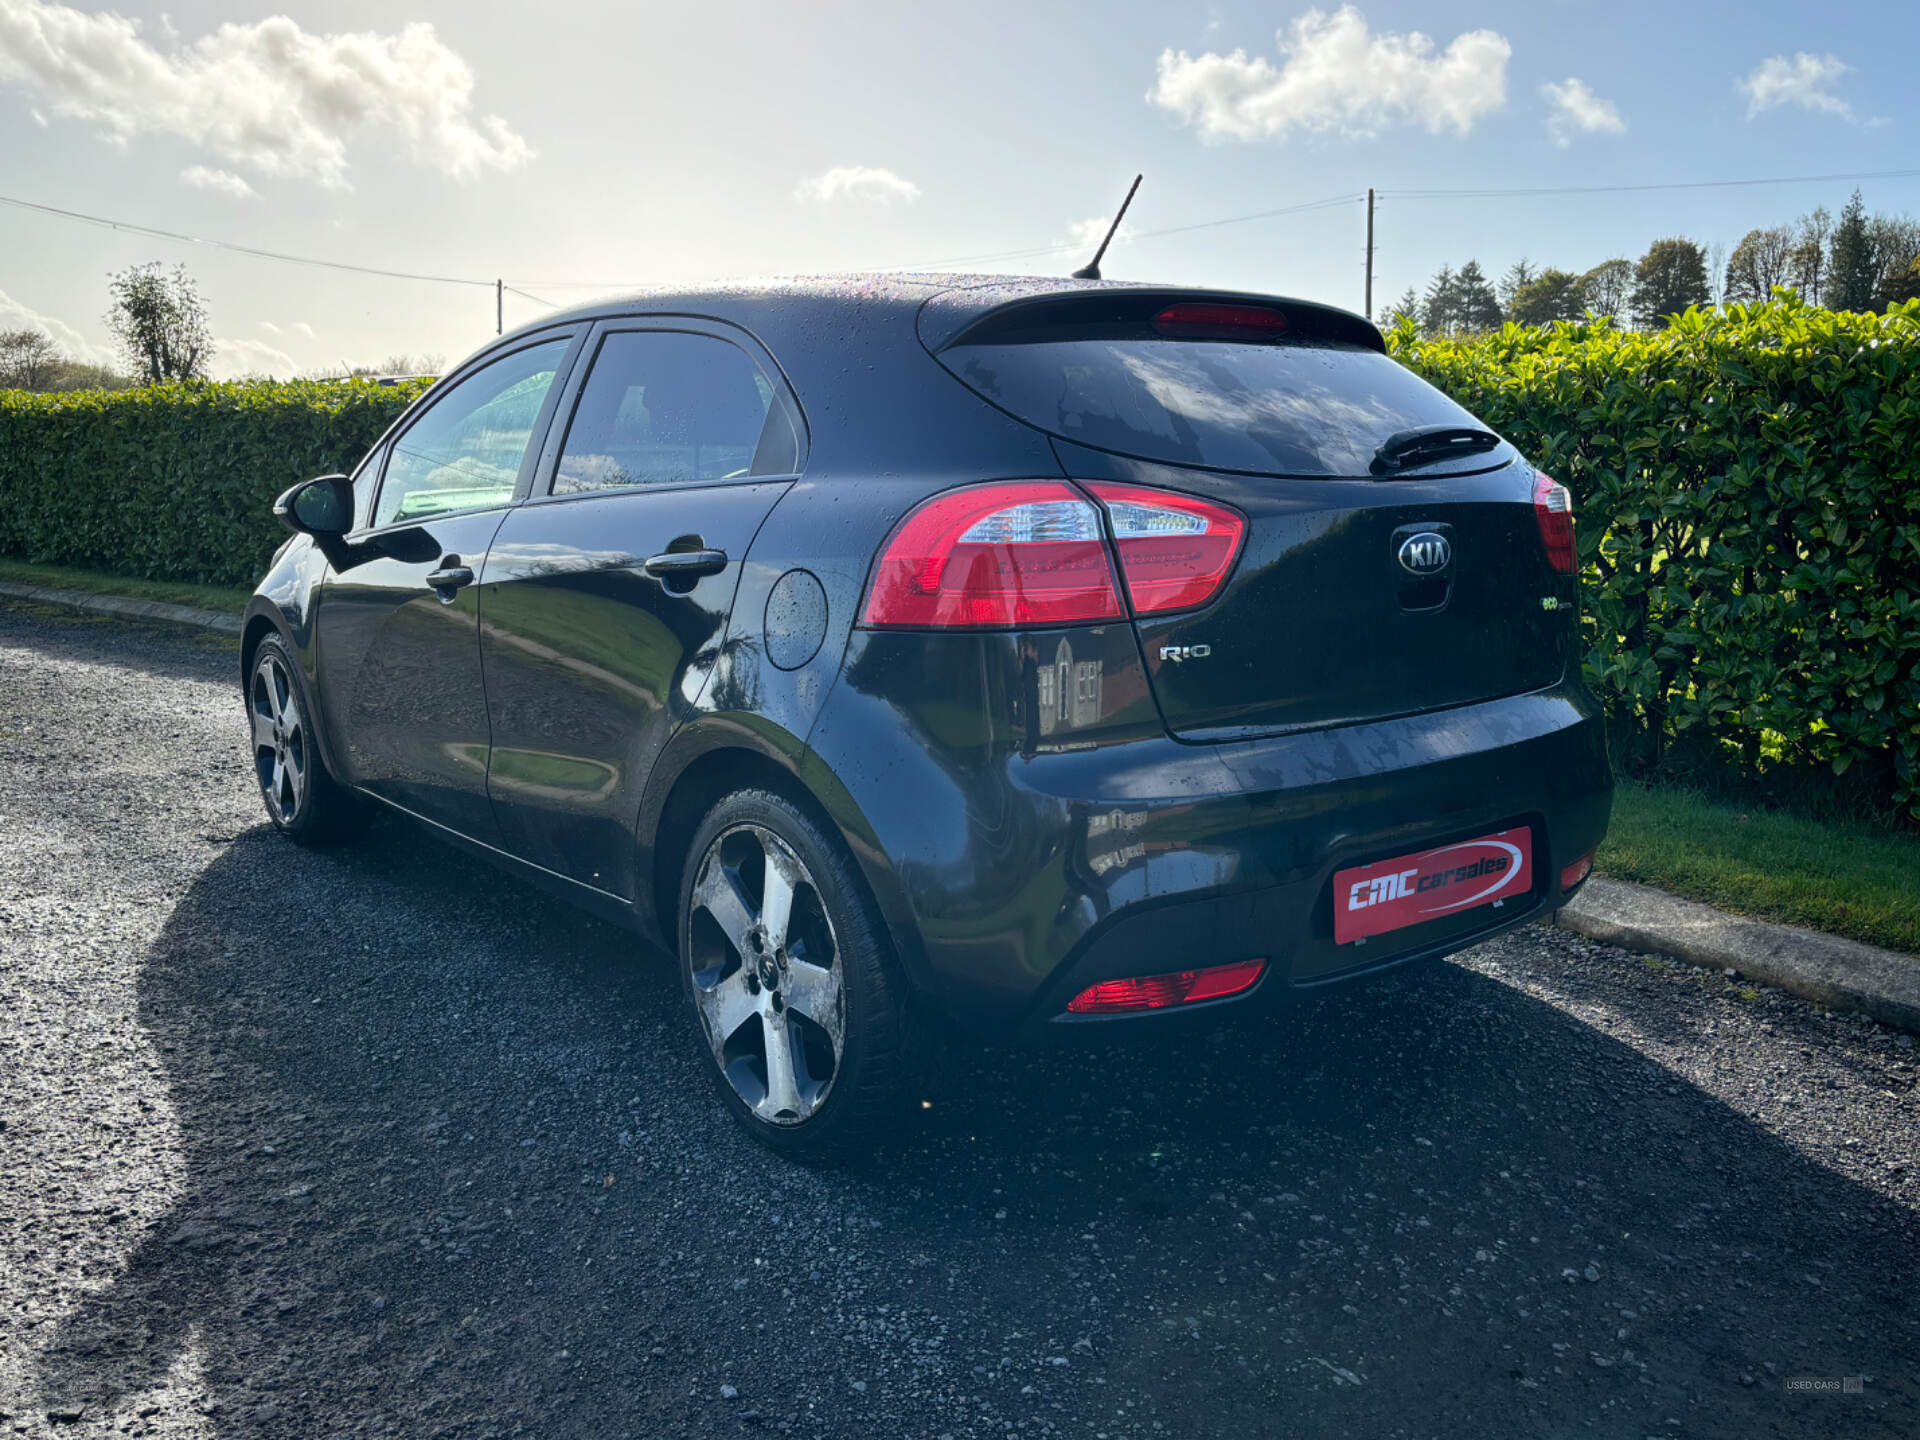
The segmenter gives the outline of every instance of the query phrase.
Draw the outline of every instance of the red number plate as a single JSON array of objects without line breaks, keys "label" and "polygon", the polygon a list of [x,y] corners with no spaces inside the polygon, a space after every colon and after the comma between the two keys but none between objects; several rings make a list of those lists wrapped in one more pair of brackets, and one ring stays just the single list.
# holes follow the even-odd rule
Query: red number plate
[{"label": "red number plate", "polygon": [[1515,829],[1338,872],[1334,876],[1335,943],[1343,944],[1481,906],[1499,904],[1526,896],[1530,889],[1530,830]]}]

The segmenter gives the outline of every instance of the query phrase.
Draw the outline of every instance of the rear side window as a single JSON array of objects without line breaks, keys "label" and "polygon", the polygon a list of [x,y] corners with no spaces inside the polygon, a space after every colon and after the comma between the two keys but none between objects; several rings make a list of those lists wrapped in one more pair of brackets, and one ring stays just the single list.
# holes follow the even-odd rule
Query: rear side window
[{"label": "rear side window", "polygon": [[1080,445],[1163,463],[1222,470],[1308,477],[1366,476],[1378,445],[1396,432],[1431,425],[1479,426],[1469,413],[1386,355],[1364,345],[1337,338],[1211,339],[1157,333],[1148,323],[1002,332],[948,347],[937,357],[968,386],[1030,425]]},{"label": "rear side window", "polygon": [[627,331],[608,334],[600,345],[570,424],[552,487],[556,495],[632,486],[677,483],[793,473],[798,458],[795,432],[768,379],[745,350],[714,336],[678,331]]}]

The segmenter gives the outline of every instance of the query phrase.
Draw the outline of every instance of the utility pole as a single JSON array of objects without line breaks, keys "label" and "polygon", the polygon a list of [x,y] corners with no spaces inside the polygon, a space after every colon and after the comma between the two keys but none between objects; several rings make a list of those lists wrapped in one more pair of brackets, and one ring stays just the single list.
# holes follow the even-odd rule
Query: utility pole
[{"label": "utility pole", "polygon": [[496,278],[496,335],[503,334],[503,303],[504,283],[502,279]]},{"label": "utility pole", "polygon": [[1371,322],[1372,316],[1373,267],[1374,261],[1374,212],[1375,192],[1371,186],[1367,193],[1367,212],[1364,316]]}]

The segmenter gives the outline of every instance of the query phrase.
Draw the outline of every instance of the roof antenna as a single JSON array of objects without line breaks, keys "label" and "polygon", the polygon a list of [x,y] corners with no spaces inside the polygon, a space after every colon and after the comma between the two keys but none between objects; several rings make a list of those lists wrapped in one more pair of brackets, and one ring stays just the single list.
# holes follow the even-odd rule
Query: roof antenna
[{"label": "roof antenna", "polygon": [[1126,213],[1143,178],[1137,173],[1123,202],[1093,259],[1086,266],[1072,272],[1072,278],[1091,280],[1102,279],[1100,264]]}]

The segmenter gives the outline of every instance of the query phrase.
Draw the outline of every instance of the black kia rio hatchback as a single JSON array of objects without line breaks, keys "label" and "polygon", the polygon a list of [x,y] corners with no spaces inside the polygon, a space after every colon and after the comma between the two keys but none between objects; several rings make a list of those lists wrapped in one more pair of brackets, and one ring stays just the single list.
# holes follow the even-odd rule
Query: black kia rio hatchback
[{"label": "black kia rio hatchback", "polygon": [[1574,529],[1567,493],[1466,412],[1388,357],[1377,329],[1349,312],[1267,296],[1055,280],[880,276],[657,294],[579,309],[499,339],[453,370],[405,413],[354,472],[297,485],[275,507],[295,533],[247,609],[242,666],[259,782],[274,825],[299,841],[341,836],[377,801],[672,950],[723,1102],[758,1139],[792,1154],[849,1148],[870,1137],[905,1087],[920,1038],[947,1025],[1001,1037],[1152,1028],[1171,1016],[1281,1004],[1294,992],[1456,950],[1555,909],[1582,880],[1607,824],[1612,790],[1599,710],[1578,676]]}]

